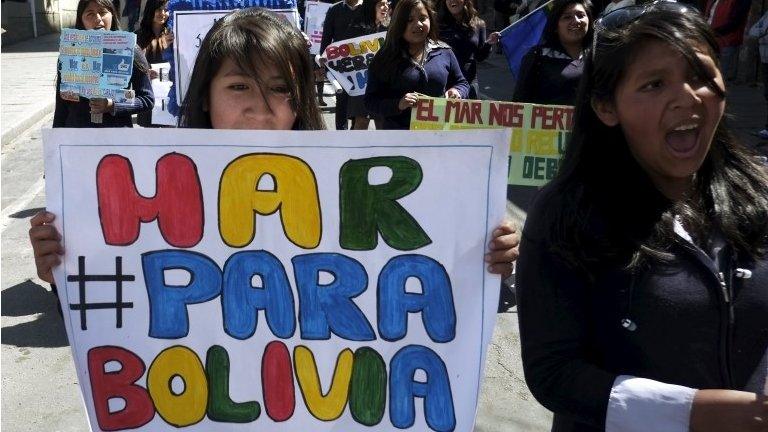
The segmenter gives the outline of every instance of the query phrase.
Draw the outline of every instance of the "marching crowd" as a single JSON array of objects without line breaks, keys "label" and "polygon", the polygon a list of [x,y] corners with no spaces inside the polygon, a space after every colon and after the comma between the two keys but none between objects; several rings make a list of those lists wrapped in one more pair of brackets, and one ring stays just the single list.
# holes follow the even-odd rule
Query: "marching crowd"
[{"label": "marching crowd", "polygon": [[[727,87],[746,23],[744,0],[715,0],[703,6],[663,1],[634,5],[633,0],[621,0],[595,6],[590,0],[553,0],[542,42],[525,55],[514,93],[515,101],[576,106],[575,122],[557,177],[540,191],[521,234],[508,223],[496,228],[486,258],[490,271],[508,277],[516,260],[520,333],[526,382],[536,399],[555,414],[552,431],[768,431],[768,169],[730,133],[725,112]],[[485,60],[501,34],[488,31],[470,0],[400,0],[393,6],[385,0],[344,0],[328,10],[322,44],[386,30],[386,40],[371,62],[365,96],[337,95],[336,128],[366,129],[371,118],[382,129],[408,129],[411,109],[421,95],[452,98],[478,97],[477,63]],[[202,42],[179,118],[180,128],[317,130],[325,127],[320,113],[315,68],[302,33],[269,11],[254,8],[234,11],[216,23]],[[131,127],[131,115],[153,109],[148,60],[153,63],[174,38],[165,28],[167,0],[149,0],[141,23],[131,85],[137,96],[132,103],[57,97],[54,127]],[[30,233],[39,277],[53,284],[51,269],[59,263],[63,249],[50,212],[34,216]],[[117,14],[111,0],[80,0],[76,28],[117,30]],[[768,40],[768,18],[763,17],[749,33],[761,39],[761,55]],[[519,15],[538,6],[528,1],[516,7],[501,5]],[[104,114],[101,124],[91,123],[91,113]],[[768,70],[768,58],[763,57],[764,80]]]}]

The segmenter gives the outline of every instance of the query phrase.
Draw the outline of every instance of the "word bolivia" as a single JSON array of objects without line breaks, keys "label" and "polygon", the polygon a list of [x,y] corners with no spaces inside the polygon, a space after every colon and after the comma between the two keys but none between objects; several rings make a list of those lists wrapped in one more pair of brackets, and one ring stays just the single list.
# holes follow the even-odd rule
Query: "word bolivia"
[{"label": "word bolivia", "polygon": [[[400,341],[408,335],[408,314],[419,314],[429,340],[441,344],[455,340],[456,316],[450,278],[442,264],[427,256],[409,253],[392,257],[376,278],[376,330],[354,300],[368,288],[370,278],[361,262],[339,253],[306,253],[291,258],[299,306],[297,311],[292,286],[282,262],[268,251],[248,249],[231,254],[222,267],[202,253],[182,249],[196,246],[203,239],[203,195],[195,163],[186,155],[170,152],[156,162],[156,196],[147,199],[137,192],[130,160],[120,155],[107,155],[98,164],[96,176],[100,223],[106,244],[127,246],[138,240],[141,224],[156,220],[161,235],[174,249],[148,251],[140,257],[149,301],[149,338],[177,339],[189,336],[189,306],[220,298],[224,332],[236,340],[247,340],[256,334],[260,310],[272,335],[283,340],[294,337],[298,328],[301,340],[331,340],[331,334],[346,341]],[[293,416],[295,405],[294,375],[308,412],[321,422],[340,418],[347,404],[354,421],[370,427],[382,421],[388,395],[390,423],[400,429],[415,425],[415,398],[423,398],[425,423],[435,431],[452,431],[456,425],[450,380],[446,365],[437,353],[423,345],[404,345],[391,357],[389,366],[373,347],[341,348],[325,394],[313,352],[304,345],[294,346],[292,355],[285,343],[275,340],[267,343],[261,359],[261,382],[264,411],[273,422],[285,422]],[[147,369],[143,358],[120,346],[99,346],[89,349],[87,360],[96,417],[102,430],[120,430],[139,427],[151,421],[156,413],[167,423],[177,427],[191,426],[207,418],[214,422],[247,423],[259,419],[263,406],[257,401],[234,402],[229,393],[230,359],[226,349],[216,344],[208,349],[204,365],[196,352],[180,344],[161,350]],[[232,248],[245,248],[255,239],[258,217],[279,213],[286,239],[304,249],[318,248],[322,234],[320,200],[314,173],[306,162],[290,155],[255,153],[238,157],[227,165],[219,179],[218,233],[223,243]],[[409,252],[432,243],[430,237],[397,200],[413,192],[422,181],[422,169],[415,160],[400,155],[346,161],[339,172],[340,246],[346,250],[364,251],[376,249],[379,236],[393,249]],[[386,183],[373,185],[367,180],[370,169],[388,167],[392,175]],[[164,272],[181,269],[191,275],[186,285],[169,285]],[[406,291],[406,282],[413,277],[421,283],[421,293]],[[110,410],[109,400],[122,399],[126,405],[119,411]],[[264,175],[274,180],[268,191],[259,186]],[[332,274],[333,282],[321,283],[321,274]],[[181,391],[172,384],[179,378],[184,383]],[[116,362],[121,365],[117,371],[107,365]],[[137,384],[146,373],[146,385]],[[424,379],[416,379],[417,371],[423,372]]]}]

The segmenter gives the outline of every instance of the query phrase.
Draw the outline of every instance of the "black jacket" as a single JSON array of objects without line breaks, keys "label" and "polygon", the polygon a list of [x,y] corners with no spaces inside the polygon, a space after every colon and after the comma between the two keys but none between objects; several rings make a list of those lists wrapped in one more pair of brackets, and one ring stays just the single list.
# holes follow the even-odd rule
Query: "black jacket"
[{"label": "black jacket", "polygon": [[583,71],[583,59],[574,59],[557,49],[544,46],[535,46],[523,57],[512,101],[529,103],[559,105],[574,105],[579,82]]},{"label": "black jacket", "polygon": [[447,43],[453,50],[465,79],[470,83],[474,83],[477,79],[477,64],[485,60],[490,54],[491,45],[485,43],[487,37],[485,24],[480,22],[473,28],[468,28],[458,23],[452,17],[446,16],[440,26],[439,36],[442,41]]},{"label": "black jacket", "polygon": [[332,43],[354,37],[351,31],[352,25],[359,20],[359,16],[363,7],[359,6],[353,10],[345,4],[345,1],[340,1],[332,6],[327,12],[323,26],[323,33],[320,48],[321,53]]},{"label": "black jacket", "polygon": [[[516,279],[523,364],[527,383],[537,401],[555,413],[552,431],[604,431],[608,401],[613,382],[618,375],[628,375],[696,388],[730,389],[760,391],[748,386],[748,381],[761,372],[758,366],[768,350],[768,258],[752,261],[735,256],[728,247],[712,257],[678,235],[671,249],[675,260],[666,264],[657,263],[634,275],[623,269],[625,263],[605,261],[595,264],[592,281],[550,251],[547,216],[563,205],[563,199],[549,186],[543,190],[528,216],[522,239]],[[597,211],[587,225],[597,238],[612,225],[605,213]],[[627,214],[623,228],[631,231],[637,222]],[[622,319],[630,319],[636,326],[632,332],[622,325]],[[751,278],[737,277],[737,269],[749,269]],[[654,197],[634,196],[640,202],[652,202]]]}]

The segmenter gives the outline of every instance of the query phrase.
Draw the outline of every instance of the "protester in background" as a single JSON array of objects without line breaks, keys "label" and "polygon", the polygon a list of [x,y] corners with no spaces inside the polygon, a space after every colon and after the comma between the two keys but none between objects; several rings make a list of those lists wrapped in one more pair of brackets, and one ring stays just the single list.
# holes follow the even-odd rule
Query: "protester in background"
[{"label": "protester in background", "polygon": [[725,85],[717,64],[718,43],[706,22],[687,5],[658,1],[652,5],[626,8],[598,21],[594,56],[586,58],[585,75],[576,108],[575,123],[558,176],[543,189],[526,220],[516,277],[523,365],[527,382],[535,398],[554,413],[553,431],[719,431],[765,431],[768,412],[766,393],[768,339],[768,173],[755,156],[736,142],[724,123]]},{"label": "protester in background", "polygon": [[[129,85],[135,92],[135,99],[131,102],[116,102],[108,98],[97,98],[87,99],[79,96],[77,101],[63,99],[60,91],[61,75],[57,76],[55,109],[52,127],[133,127],[131,116],[146,111],[151,111],[154,105],[154,97],[148,74],[149,67],[143,54],[137,45],[134,51],[133,69]],[[77,7],[75,28],[82,30],[105,30],[114,31],[119,30],[119,22],[113,4],[110,0],[80,0]],[[103,114],[101,123],[95,123],[91,121],[91,114]]]},{"label": "protester in background", "polygon": [[[749,36],[758,39],[761,65],[761,73],[763,81],[763,93],[767,103],[768,101],[768,11],[749,29]],[[765,127],[756,134],[763,139],[768,139],[768,120],[767,118]]]},{"label": "protester in background", "polygon": [[437,7],[438,20],[440,24],[439,29],[439,38],[451,47],[459,63],[462,73],[470,86],[468,99],[478,99],[479,86],[477,76],[477,64],[485,60],[490,53],[491,46],[499,41],[499,32],[493,32],[486,38],[486,26],[484,21],[479,17],[472,0],[438,0]]},{"label": "protester in background", "polygon": [[736,76],[739,50],[742,43],[747,19],[752,0],[708,0],[705,11],[705,15],[717,38],[720,49],[720,67],[723,72],[726,81],[733,81]]},{"label": "protester in background", "polygon": [[[147,0],[139,29],[137,31],[137,44],[142,49],[147,60],[150,65],[164,62],[163,55],[163,51],[171,47],[174,37],[167,25],[169,14],[167,7],[168,0]],[[145,111],[137,115],[137,124],[143,127],[152,127],[152,111]],[[158,74],[155,70],[150,68],[148,72],[150,79],[154,79],[158,78]]]},{"label": "protester in background", "polygon": [[[144,52],[147,59],[150,64],[160,63],[164,62],[163,51],[169,48],[173,44],[174,36],[167,25],[169,14],[167,6],[169,0],[147,0],[140,26],[136,32],[137,36],[137,44]],[[150,78],[157,78],[150,72]]]},{"label": "protester in background", "polygon": [[541,44],[532,48],[523,58],[513,97],[514,101],[530,103],[562,105],[574,105],[576,93],[583,69],[583,53],[591,41],[593,31],[592,4],[590,0],[555,0],[544,30]]},{"label": "protester in background", "polygon": [[629,6],[635,5],[635,0],[614,0],[607,4],[605,8],[601,14],[606,15],[614,10],[623,8]]},{"label": "protester in background", "polygon": [[461,72],[457,59],[448,45],[438,40],[437,25],[434,12],[425,0],[400,0],[394,11],[391,23],[384,44],[374,57],[369,67],[365,99],[365,106],[372,114],[384,116],[384,129],[409,129],[411,109],[415,105],[420,94],[434,97],[465,98],[470,87]]},{"label": "protester in background", "polygon": [[[356,21],[359,13],[359,8],[362,4],[363,0],[344,0],[333,5],[327,12],[323,27],[323,32],[320,49],[321,55],[325,50],[331,43],[351,38],[351,24]],[[347,109],[349,95],[345,92],[336,93],[335,124],[337,130],[348,130],[348,118]]]},{"label": "protester in background", "polygon": [[[390,19],[389,0],[364,0],[356,21],[353,22],[350,29],[350,37],[357,37],[386,31]],[[371,116],[364,105],[364,95],[358,96],[350,96],[348,106],[348,117],[353,118],[353,129],[362,130],[368,129],[369,121]],[[383,118],[377,117],[374,119],[377,129],[383,128]]]}]

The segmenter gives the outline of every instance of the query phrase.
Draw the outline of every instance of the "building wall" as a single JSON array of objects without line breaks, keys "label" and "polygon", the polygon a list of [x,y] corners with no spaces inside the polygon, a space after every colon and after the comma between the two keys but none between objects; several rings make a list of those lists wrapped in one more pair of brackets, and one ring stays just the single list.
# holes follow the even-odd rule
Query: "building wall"
[{"label": "building wall", "polygon": [[[1,19],[3,32],[2,37],[2,45],[11,44],[33,37],[33,25],[29,2],[18,2],[6,0],[2,4]],[[59,31],[60,26],[59,19],[59,2],[61,2],[61,26],[66,27],[74,27],[77,0],[33,0],[35,5],[35,12],[38,35]]]}]

